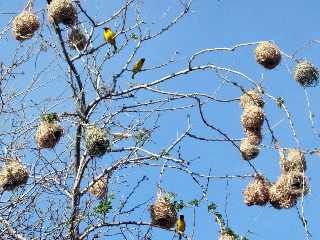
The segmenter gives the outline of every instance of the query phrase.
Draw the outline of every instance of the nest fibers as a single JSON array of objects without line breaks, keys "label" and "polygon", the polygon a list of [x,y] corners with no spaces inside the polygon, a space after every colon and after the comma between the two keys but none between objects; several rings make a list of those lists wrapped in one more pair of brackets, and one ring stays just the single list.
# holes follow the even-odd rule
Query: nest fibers
[{"label": "nest fibers", "polygon": [[11,160],[6,162],[4,167],[1,169],[0,174],[0,187],[5,190],[10,191],[14,190],[17,187],[26,183],[28,179],[29,175],[27,169],[17,160],[13,159]]},{"label": "nest fibers", "polygon": [[152,224],[158,226],[162,228],[169,229],[175,226],[175,224],[177,220],[177,214],[173,204],[171,204],[169,200],[165,197],[162,195],[160,195],[154,204],[150,206],[150,210],[151,214]]},{"label": "nest fibers", "polygon": [[266,41],[259,43],[255,50],[256,60],[257,63],[263,66],[268,69],[272,69],[274,68],[280,63],[281,59],[281,53],[279,49],[274,43]]},{"label": "nest fibers", "polygon": [[281,149],[280,152],[280,165],[282,173],[287,173],[291,171],[295,171],[303,173],[306,169],[306,162],[305,157],[303,153],[297,149],[292,149],[284,150],[286,149]]},{"label": "nest fibers", "polygon": [[319,81],[319,72],[315,66],[311,63],[307,61],[303,61],[303,62],[298,63],[295,68],[293,76],[296,81],[300,83],[300,85],[301,85],[305,87],[310,87],[318,85]]},{"label": "nest fibers", "polygon": [[37,129],[36,135],[35,137],[39,148],[53,148],[59,141],[64,132],[63,128],[59,125],[55,123],[41,122]]},{"label": "nest fibers", "polygon": [[12,32],[14,36],[17,40],[22,41],[32,38],[35,32],[39,29],[40,23],[38,17],[31,10],[26,10],[24,11],[14,18],[12,28]]},{"label": "nest fibers", "polygon": [[105,196],[107,192],[107,184],[105,179],[100,179],[94,183],[89,189],[90,194],[91,193],[98,198],[102,198],[105,197]]},{"label": "nest fibers", "polygon": [[241,117],[241,121],[243,126],[246,130],[256,130],[260,129],[264,121],[264,114],[262,108],[255,106],[247,106],[249,107],[245,108]]},{"label": "nest fibers", "polygon": [[285,208],[290,208],[295,205],[298,198],[308,193],[309,190],[307,178],[300,172],[290,172],[286,174],[282,174],[274,185],[270,189],[270,202],[272,206],[278,209]]},{"label": "nest fibers", "polygon": [[243,194],[244,196],[244,201],[246,205],[250,206],[255,205],[262,206],[266,205],[269,201],[269,190],[271,186],[271,184],[264,176],[260,175],[256,175],[252,182],[249,183],[246,189]]},{"label": "nest fibers", "polygon": [[262,140],[262,137],[260,129],[256,130],[252,130],[248,129],[250,130],[245,130],[245,132],[246,138],[249,143],[253,145],[257,145],[256,146],[260,144]]},{"label": "nest fibers", "polygon": [[72,29],[71,33],[69,35],[69,44],[72,49],[77,49],[75,50],[82,51],[84,49],[87,43],[87,39],[84,33],[79,29]]},{"label": "nest fibers", "polygon": [[72,2],[71,0],[52,0],[48,6],[48,19],[50,23],[55,23],[57,24],[62,23],[66,25],[72,25],[76,22],[77,18],[77,14],[75,6]]},{"label": "nest fibers", "polygon": [[110,142],[108,138],[107,139],[107,135],[103,129],[99,129],[94,126],[90,126],[86,129],[85,138],[85,144],[87,151],[88,154],[93,157],[100,157],[102,156],[106,153],[110,146]]},{"label": "nest fibers", "polygon": [[235,235],[226,231],[223,231],[220,236],[219,240],[235,240],[237,239]]},{"label": "nest fibers", "polygon": [[255,145],[250,144],[248,140],[246,138],[242,140],[240,144],[240,151],[242,156],[244,160],[249,160],[253,159],[257,157],[259,153],[259,148]]},{"label": "nest fibers", "polygon": [[243,109],[244,109],[249,106],[257,106],[262,108],[264,106],[264,102],[262,98],[262,96],[258,91],[254,90],[250,90],[243,94],[240,98],[240,104]]}]

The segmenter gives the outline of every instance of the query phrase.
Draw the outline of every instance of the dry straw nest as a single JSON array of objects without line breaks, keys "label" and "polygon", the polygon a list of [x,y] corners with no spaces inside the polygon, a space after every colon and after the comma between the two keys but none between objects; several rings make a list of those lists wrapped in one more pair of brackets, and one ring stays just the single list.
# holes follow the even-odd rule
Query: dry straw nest
[{"label": "dry straw nest", "polygon": [[253,159],[257,157],[259,153],[259,148],[255,145],[250,144],[248,140],[246,138],[242,140],[240,144],[240,151],[242,156],[244,160],[249,160]]},{"label": "dry straw nest", "polygon": [[13,159],[9,161],[7,160],[6,164],[2,168],[0,172],[0,185],[3,189],[4,190],[11,191],[15,189],[17,187],[26,183],[28,179],[29,175],[27,170],[18,160],[14,159]]},{"label": "dry straw nest", "polygon": [[252,182],[249,183],[246,189],[243,194],[244,196],[244,200],[245,204],[249,206],[256,205],[262,206],[266,205],[269,201],[269,190],[271,186],[271,184],[264,176],[260,175],[256,175]]},{"label": "dry straw nest", "polygon": [[278,47],[273,43],[268,41],[264,41],[264,42],[259,43],[255,50],[256,60],[257,63],[263,66],[268,69],[272,69],[274,68],[280,63],[281,59],[281,53]]},{"label": "dry straw nest", "polygon": [[72,25],[76,22],[77,18],[77,14],[75,5],[73,4],[71,0],[52,0],[48,6],[48,18],[49,22],[58,24],[62,23],[66,25]]},{"label": "dry straw nest", "polygon": [[12,29],[13,34],[17,40],[22,41],[32,38],[35,32],[39,29],[40,23],[38,17],[30,10],[31,11],[27,10],[24,11],[14,18],[13,22]]},{"label": "dry straw nest", "polygon": [[79,51],[82,51],[85,47],[87,43],[87,39],[84,33],[79,29],[72,29],[72,30],[69,35],[69,44],[72,49],[75,49]]},{"label": "dry straw nest", "polygon": [[253,145],[259,145],[261,143],[262,139],[262,137],[260,129],[255,130],[254,128],[254,130],[248,129],[250,130],[245,130],[245,132],[246,138],[249,143]]},{"label": "dry straw nest", "polygon": [[237,240],[237,237],[233,234],[226,231],[223,231],[220,236],[219,239],[220,240]]},{"label": "dry straw nest", "polygon": [[254,90],[249,90],[240,97],[240,106],[244,109],[249,106],[257,106],[262,108],[264,106],[264,102],[262,96],[258,91]]},{"label": "dry straw nest", "polygon": [[241,121],[243,126],[246,130],[256,130],[260,129],[264,121],[265,116],[263,111],[262,108],[255,106],[247,106],[249,107],[245,108],[241,117]]},{"label": "dry straw nest", "polygon": [[309,189],[308,182],[307,178],[300,172],[290,172],[286,174],[282,174],[274,185],[270,189],[270,202],[272,206],[278,209],[285,208],[290,208],[295,205],[298,198],[308,193]]},{"label": "dry straw nest", "polygon": [[297,149],[292,149],[284,150],[286,149],[281,149],[280,152],[280,165],[282,173],[287,173],[291,171],[295,171],[303,173],[305,170],[306,172],[306,162],[305,158],[304,153],[300,151]]},{"label": "dry straw nest", "polygon": [[295,68],[293,75],[294,79],[302,85],[302,86],[306,87],[310,87],[318,85],[319,81],[319,72],[317,68],[311,63],[307,61],[303,61],[303,62],[298,63]]},{"label": "dry straw nest", "polygon": [[44,121],[38,126],[37,130],[36,135],[35,137],[39,148],[53,148],[59,141],[64,132],[63,128],[59,125],[55,123],[44,122]]},{"label": "dry straw nest", "polygon": [[175,224],[177,220],[177,214],[174,206],[165,196],[161,195],[160,194],[154,204],[150,206],[150,210],[151,214],[152,224],[158,226],[162,228],[169,229],[175,226]]},{"label": "dry straw nest", "polygon": [[85,144],[87,151],[88,154],[93,157],[100,157],[106,153],[109,149],[110,145],[110,142],[105,131],[94,126],[90,126],[86,129],[85,138]]},{"label": "dry straw nest", "polygon": [[102,198],[106,196],[107,190],[107,184],[105,179],[100,179],[94,183],[89,189],[90,194],[91,193],[98,198]]}]

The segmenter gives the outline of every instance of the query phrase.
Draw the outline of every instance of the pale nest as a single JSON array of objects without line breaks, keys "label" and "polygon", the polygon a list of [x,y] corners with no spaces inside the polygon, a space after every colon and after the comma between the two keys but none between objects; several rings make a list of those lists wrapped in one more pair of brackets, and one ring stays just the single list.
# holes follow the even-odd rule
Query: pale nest
[{"label": "pale nest", "polygon": [[249,206],[255,205],[262,206],[266,205],[269,201],[269,190],[271,186],[271,184],[265,177],[261,175],[257,175],[253,180],[253,181],[249,183],[243,194],[244,196],[244,203]]},{"label": "pale nest", "polygon": [[219,238],[219,240],[237,240],[237,239],[234,235],[227,232],[223,232],[223,234],[222,232]]},{"label": "pale nest", "polygon": [[62,23],[66,25],[72,25],[76,23],[77,17],[76,7],[75,6],[71,0],[52,0],[48,6],[48,19],[50,23],[55,23],[57,24]]},{"label": "pale nest", "polygon": [[31,11],[24,11],[14,18],[12,26],[12,32],[16,39],[20,41],[23,41],[32,38],[35,32],[39,29],[40,23],[38,17]]},{"label": "pale nest", "polygon": [[319,72],[317,68],[311,63],[307,61],[303,61],[303,62],[298,63],[295,68],[293,75],[294,79],[301,85],[305,87],[312,87],[318,85],[319,81]]},{"label": "pale nest", "polygon": [[273,43],[268,41],[264,41],[264,42],[259,43],[255,50],[256,60],[257,63],[263,66],[268,69],[272,69],[274,68],[280,63],[281,59],[281,53],[278,47]]},{"label": "pale nest", "polygon": [[163,196],[158,196],[157,200],[154,204],[150,206],[150,210],[151,214],[152,224],[158,226],[162,228],[169,229],[174,227],[177,220],[177,214],[173,204],[169,203],[171,202]]},{"label": "pale nest", "polygon": [[295,171],[303,173],[305,170],[306,172],[306,162],[305,158],[304,153],[300,151],[297,149],[292,149],[284,150],[286,149],[281,149],[280,152],[280,165],[282,173],[286,173],[291,171]]},{"label": "pale nest", "polygon": [[262,139],[261,131],[259,128],[258,130],[252,129],[254,130],[249,129],[245,131],[246,138],[250,144],[258,146],[261,143]]},{"label": "pale nest", "polygon": [[41,122],[42,123],[38,126],[37,131],[35,137],[39,148],[53,148],[59,141],[64,132],[63,128],[59,125],[55,123]]},{"label": "pale nest", "polygon": [[255,145],[250,144],[247,139],[243,139],[240,144],[240,151],[243,159],[246,160],[251,160],[257,157],[259,153],[259,148]]},{"label": "pale nest", "polygon": [[243,126],[246,130],[259,130],[261,127],[264,121],[265,116],[263,111],[262,108],[255,106],[247,106],[249,107],[245,108],[241,117],[241,121]]},{"label": "pale nest", "polygon": [[90,126],[86,129],[85,136],[85,144],[87,151],[88,155],[92,156],[93,157],[100,157],[102,156],[109,150],[110,146],[110,142],[105,131],[102,129],[97,128],[94,126]]},{"label": "pale nest", "polygon": [[254,90],[250,90],[243,94],[240,98],[240,104],[243,109],[244,109],[249,106],[257,106],[262,108],[264,106],[264,102],[262,98],[262,96],[258,91]]},{"label": "pale nest", "polygon": [[15,188],[24,184],[28,181],[29,174],[26,168],[17,160],[14,159],[10,161],[7,161],[5,165],[2,168],[0,172],[0,188],[1,186],[4,190],[11,191],[15,189]]},{"label": "pale nest", "polygon": [[98,198],[102,198],[106,196],[107,190],[107,184],[105,179],[100,179],[94,183],[89,189],[89,192]]}]

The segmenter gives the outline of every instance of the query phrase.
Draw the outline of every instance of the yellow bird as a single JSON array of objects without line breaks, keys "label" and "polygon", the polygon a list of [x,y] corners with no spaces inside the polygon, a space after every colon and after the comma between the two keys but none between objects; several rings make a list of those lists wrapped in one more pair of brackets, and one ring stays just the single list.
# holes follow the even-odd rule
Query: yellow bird
[{"label": "yellow bird", "polygon": [[141,58],[141,59],[137,61],[134,65],[133,69],[132,70],[133,74],[132,75],[132,79],[134,79],[135,75],[136,74],[141,71],[142,68],[145,61],[145,58]]},{"label": "yellow bird", "polygon": [[185,225],[184,215],[180,215],[178,220],[176,224],[176,229],[178,233],[179,237],[179,239],[182,239],[182,236],[185,230],[186,224]]},{"label": "yellow bird", "polygon": [[112,30],[108,27],[104,27],[104,31],[103,33],[105,41],[109,43],[114,47],[114,51],[116,52],[117,50],[115,38],[115,35]]}]

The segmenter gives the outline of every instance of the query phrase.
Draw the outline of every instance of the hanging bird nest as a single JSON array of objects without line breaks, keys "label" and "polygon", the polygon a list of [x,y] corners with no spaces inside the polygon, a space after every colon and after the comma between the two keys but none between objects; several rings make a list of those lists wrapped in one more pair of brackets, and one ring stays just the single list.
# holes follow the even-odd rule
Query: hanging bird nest
[{"label": "hanging bird nest", "polygon": [[95,126],[90,126],[86,129],[85,138],[85,144],[87,151],[88,155],[92,156],[93,157],[100,157],[102,156],[109,150],[110,146],[110,142],[107,136],[107,135],[103,129],[96,128]]},{"label": "hanging bird nest", "polygon": [[258,146],[261,143],[262,139],[261,130],[259,129],[254,130],[248,129],[250,130],[245,130],[246,139],[247,139],[250,144]]},{"label": "hanging bird nest", "polygon": [[293,75],[294,79],[301,85],[305,87],[313,87],[318,85],[319,81],[319,72],[317,68],[311,63],[307,61],[303,61],[303,62],[298,63],[295,68]]},{"label": "hanging bird nest", "polygon": [[12,26],[12,32],[14,36],[17,40],[22,41],[32,38],[35,32],[39,29],[40,25],[39,19],[38,18],[36,14],[32,12],[31,7],[30,10],[25,10],[17,16],[14,18]]},{"label": "hanging bird nest", "polygon": [[307,178],[301,173],[297,172],[291,172],[287,174],[282,174],[274,185],[270,189],[270,202],[272,206],[278,209],[285,208],[289,208],[293,207],[296,203],[297,199],[298,198],[308,193],[309,189]]},{"label": "hanging bird nest", "polygon": [[250,206],[255,205],[262,206],[266,205],[269,201],[269,190],[271,186],[271,184],[264,176],[260,175],[256,175],[252,182],[249,183],[246,189],[243,194],[244,196],[244,201],[246,205]]},{"label": "hanging bird nest", "polygon": [[287,173],[291,171],[295,171],[303,173],[305,170],[306,172],[306,164],[305,157],[303,153],[297,149],[290,149],[286,150],[284,149],[280,149],[280,165],[282,173]]},{"label": "hanging bird nest", "polygon": [[262,98],[262,96],[258,91],[254,90],[250,90],[243,94],[240,98],[240,106],[244,109],[249,106],[257,106],[262,108],[264,106],[264,102]]},{"label": "hanging bird nest", "polygon": [[220,240],[237,240],[237,236],[234,236],[236,235],[232,232],[226,231],[222,231],[220,236],[219,239]]},{"label": "hanging bird nest", "polygon": [[280,63],[281,59],[281,53],[278,47],[273,43],[268,41],[264,41],[264,42],[259,43],[255,50],[256,60],[257,63],[268,69],[272,69],[274,68]]},{"label": "hanging bird nest", "polygon": [[150,210],[151,214],[152,224],[160,227],[165,229],[169,229],[174,227],[176,223],[177,219],[177,215],[176,210],[174,206],[164,195],[160,194],[154,204],[150,206]]},{"label": "hanging bird nest", "polygon": [[55,23],[57,24],[62,23],[66,25],[72,25],[76,22],[77,18],[77,14],[75,5],[73,4],[71,0],[52,0],[48,6],[48,19],[50,23]]},{"label": "hanging bird nest", "polygon": [[10,191],[14,190],[15,188],[24,184],[26,184],[27,181],[29,176],[27,169],[16,159],[11,159],[13,160],[7,160],[5,164],[2,168],[0,172],[0,186],[3,190]]},{"label": "hanging bird nest", "polygon": [[255,145],[250,144],[248,140],[246,138],[242,140],[240,144],[240,151],[243,159],[246,160],[251,160],[257,157],[259,153],[259,148]]},{"label": "hanging bird nest", "polygon": [[84,33],[79,29],[72,29],[71,33],[69,35],[69,44],[72,49],[77,49],[75,50],[82,51],[84,49],[87,43],[87,39]]},{"label": "hanging bird nest", "polygon": [[261,127],[264,121],[265,116],[264,115],[262,108],[255,106],[248,106],[246,109],[245,108],[241,117],[241,121],[243,126],[246,130],[259,130]]},{"label": "hanging bird nest", "polygon": [[105,197],[107,192],[107,184],[106,179],[102,178],[104,179],[100,179],[93,184],[89,189],[89,192],[95,196],[100,199],[101,198]]}]

